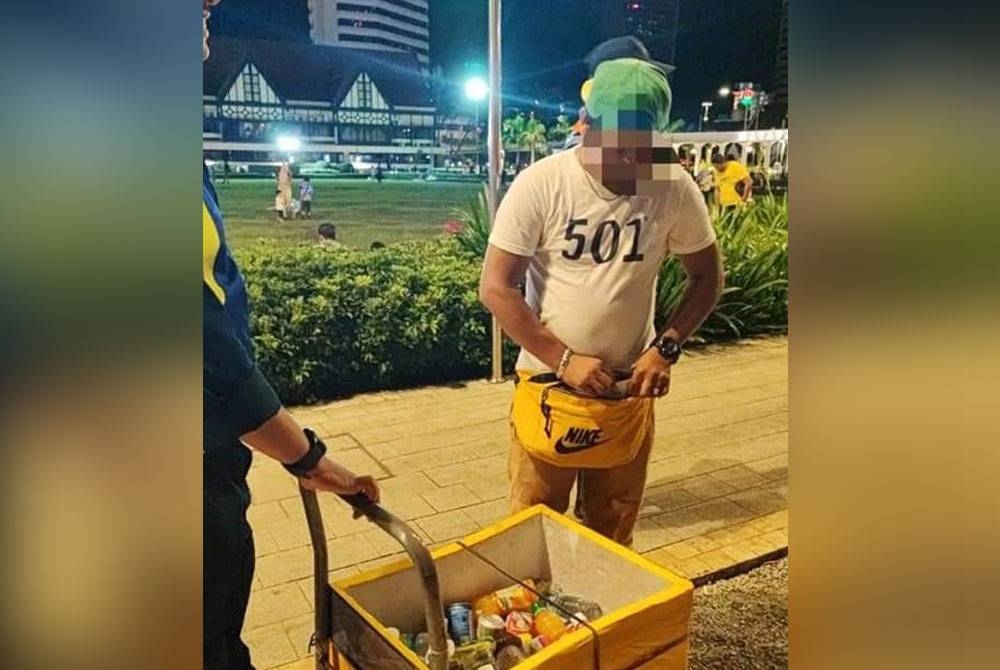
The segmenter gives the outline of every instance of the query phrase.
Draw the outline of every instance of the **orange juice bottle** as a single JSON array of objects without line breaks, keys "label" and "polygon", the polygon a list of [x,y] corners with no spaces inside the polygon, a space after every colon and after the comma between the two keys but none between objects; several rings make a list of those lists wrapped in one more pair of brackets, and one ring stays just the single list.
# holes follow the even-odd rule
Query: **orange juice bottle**
[{"label": "orange juice bottle", "polygon": [[503,607],[495,593],[492,593],[481,597],[473,602],[472,608],[473,612],[477,618],[488,615],[494,615],[501,616],[505,613]]},{"label": "orange juice bottle", "polygon": [[564,635],[568,630],[566,625],[558,614],[538,603],[535,606],[534,631],[537,636],[545,636],[554,642]]}]

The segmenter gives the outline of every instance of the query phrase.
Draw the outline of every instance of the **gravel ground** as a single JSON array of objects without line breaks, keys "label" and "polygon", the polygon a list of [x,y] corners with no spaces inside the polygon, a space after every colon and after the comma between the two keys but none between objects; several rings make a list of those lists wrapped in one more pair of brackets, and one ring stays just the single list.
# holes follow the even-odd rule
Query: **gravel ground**
[{"label": "gravel ground", "polygon": [[786,558],[765,564],[754,570],[736,577],[711,584],[696,590],[694,599],[689,670],[769,670],[788,668],[788,581],[788,564]]}]

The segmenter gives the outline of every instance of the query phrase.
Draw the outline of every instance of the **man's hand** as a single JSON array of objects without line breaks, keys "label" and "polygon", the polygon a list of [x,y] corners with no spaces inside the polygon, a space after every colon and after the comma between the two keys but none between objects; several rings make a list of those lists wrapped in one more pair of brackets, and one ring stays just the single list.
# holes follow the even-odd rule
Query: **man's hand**
[{"label": "man's hand", "polygon": [[[380,503],[380,489],[375,479],[369,475],[359,476],[328,458],[324,456],[310,473],[308,478],[300,478],[299,481],[304,488],[319,491],[327,491],[342,495],[351,495],[362,493],[373,503]],[[358,518],[361,514],[355,510],[354,517]]]},{"label": "man's hand", "polygon": [[641,355],[634,365],[632,371],[632,376],[629,383],[629,393],[634,396],[659,397],[666,395],[669,391],[670,375],[671,364],[654,348],[649,349]]},{"label": "man's hand", "polygon": [[572,354],[568,364],[562,376],[562,380],[574,389],[589,395],[600,396],[608,392],[615,383],[613,374],[603,361],[599,358],[577,354]]}]

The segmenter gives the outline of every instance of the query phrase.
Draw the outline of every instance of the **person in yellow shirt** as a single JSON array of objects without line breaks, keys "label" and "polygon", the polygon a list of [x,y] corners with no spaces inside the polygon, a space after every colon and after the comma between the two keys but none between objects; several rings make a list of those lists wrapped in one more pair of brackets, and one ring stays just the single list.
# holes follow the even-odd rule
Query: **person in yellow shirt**
[{"label": "person in yellow shirt", "polygon": [[722,208],[732,207],[744,204],[749,200],[752,189],[752,182],[749,171],[742,163],[732,157],[716,154],[711,158],[715,172],[715,180],[717,192],[717,201]]}]

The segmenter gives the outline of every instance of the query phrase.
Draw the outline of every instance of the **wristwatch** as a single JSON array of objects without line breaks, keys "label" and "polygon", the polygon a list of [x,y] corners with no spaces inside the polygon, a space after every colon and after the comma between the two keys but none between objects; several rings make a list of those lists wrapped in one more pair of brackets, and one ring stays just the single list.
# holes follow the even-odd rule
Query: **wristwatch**
[{"label": "wristwatch", "polygon": [[289,464],[283,464],[284,468],[296,477],[309,478],[309,473],[314,469],[321,458],[325,455],[327,448],[321,439],[310,428],[305,428],[304,433],[308,440],[309,444],[309,449],[305,455],[296,462]]},{"label": "wristwatch", "polygon": [[682,346],[678,341],[671,337],[666,336],[662,336],[654,341],[653,345],[658,351],[661,356],[672,364],[676,364],[681,354]]}]

